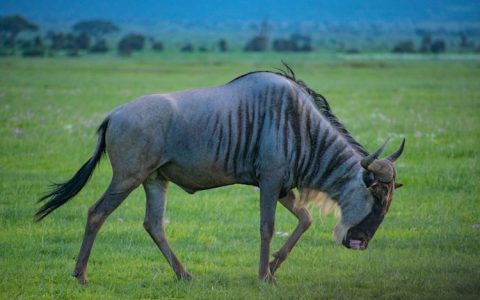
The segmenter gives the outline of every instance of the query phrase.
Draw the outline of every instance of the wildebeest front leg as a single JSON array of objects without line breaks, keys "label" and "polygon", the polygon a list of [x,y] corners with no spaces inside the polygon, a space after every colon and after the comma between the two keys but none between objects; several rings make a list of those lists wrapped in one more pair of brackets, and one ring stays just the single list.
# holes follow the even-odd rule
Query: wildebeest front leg
[{"label": "wildebeest front leg", "polygon": [[275,253],[272,255],[275,257],[270,263],[270,271],[273,276],[275,272],[286,258],[301,236],[310,226],[312,222],[312,218],[308,210],[303,207],[299,207],[295,206],[297,201],[294,194],[291,190],[285,197],[279,199],[280,203],[292,213],[296,216],[299,221],[297,226],[284,245]]},{"label": "wildebeest front leg", "polygon": [[173,269],[178,279],[191,280],[191,274],[186,271],[184,267],[171,249],[166,237],[164,229],[164,217],[167,201],[166,193],[168,184],[168,182],[156,179],[153,176],[143,183],[146,194],[147,202],[146,209],[146,213],[144,221],[144,227],[159,248],[166,259]]},{"label": "wildebeest front leg", "polygon": [[276,205],[279,193],[278,189],[275,188],[275,185],[271,185],[266,183],[260,185],[260,235],[261,241],[259,271],[259,278],[266,282],[275,283],[275,280],[270,271],[269,262],[270,244],[273,236],[274,228]]}]

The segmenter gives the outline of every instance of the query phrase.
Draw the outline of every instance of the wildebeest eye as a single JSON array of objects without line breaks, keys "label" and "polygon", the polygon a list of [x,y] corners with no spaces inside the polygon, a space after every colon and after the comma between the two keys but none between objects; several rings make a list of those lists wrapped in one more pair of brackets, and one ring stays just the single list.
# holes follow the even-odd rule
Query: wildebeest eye
[{"label": "wildebeest eye", "polygon": [[374,182],[374,177],[373,173],[366,171],[364,172],[363,173],[363,180],[367,188],[371,186]]}]

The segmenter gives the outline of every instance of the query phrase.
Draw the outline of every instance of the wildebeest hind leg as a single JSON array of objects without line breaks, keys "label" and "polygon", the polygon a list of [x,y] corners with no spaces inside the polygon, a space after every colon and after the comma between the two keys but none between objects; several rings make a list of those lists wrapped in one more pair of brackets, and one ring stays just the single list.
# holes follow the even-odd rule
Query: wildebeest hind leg
[{"label": "wildebeest hind leg", "polygon": [[291,190],[287,195],[278,201],[293,214],[296,216],[299,221],[297,226],[286,242],[281,248],[281,249],[273,254],[275,258],[271,261],[269,265],[272,276],[286,258],[301,236],[310,226],[312,222],[311,216],[309,212],[306,208],[302,207],[296,207],[295,204],[296,199],[294,194]]},{"label": "wildebeest hind leg", "polygon": [[178,279],[189,280],[191,279],[191,274],[187,272],[172,250],[167,240],[164,228],[164,217],[167,201],[166,195],[168,182],[158,179],[154,173],[143,184],[146,194],[146,212],[144,222],[144,227],[161,251],[164,256],[175,272]]},{"label": "wildebeest hind leg", "polygon": [[77,260],[75,268],[72,274],[81,284],[87,284],[86,270],[88,261],[95,238],[100,228],[109,215],[119,206],[132,190],[138,186],[139,182],[132,178],[124,180],[120,180],[114,177],[110,185],[104,194],[88,211],[88,217],[83,240]]}]

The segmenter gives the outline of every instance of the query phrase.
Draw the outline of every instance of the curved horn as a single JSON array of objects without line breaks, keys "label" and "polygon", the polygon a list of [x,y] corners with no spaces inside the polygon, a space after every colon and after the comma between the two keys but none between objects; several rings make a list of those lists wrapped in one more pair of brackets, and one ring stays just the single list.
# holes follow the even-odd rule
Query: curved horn
[{"label": "curved horn", "polygon": [[389,142],[390,138],[388,138],[384,143],[383,145],[378,148],[375,152],[362,159],[360,163],[363,168],[368,169],[368,166],[376,159],[380,156],[388,142]]},{"label": "curved horn", "polygon": [[399,148],[392,154],[385,159],[389,160],[391,162],[395,162],[401,155],[404,149],[405,142],[405,138],[404,138]]}]

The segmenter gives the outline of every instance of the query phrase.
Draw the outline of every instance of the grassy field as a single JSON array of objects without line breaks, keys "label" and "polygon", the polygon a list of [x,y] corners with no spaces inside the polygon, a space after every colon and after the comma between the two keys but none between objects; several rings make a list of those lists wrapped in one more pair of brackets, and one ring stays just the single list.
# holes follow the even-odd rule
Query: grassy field
[{"label": "grassy field", "polygon": [[[400,58],[355,56],[263,55],[223,55],[198,54],[186,57],[80,58],[76,59],[56,58],[34,60],[14,58],[0,60],[0,299],[43,298],[89,298],[106,299],[129,298],[269,299],[478,299],[480,295],[480,229],[475,224],[480,224],[480,155],[480,60],[477,56],[464,59],[413,56]],[[332,214],[321,218],[313,206],[314,225],[304,236],[277,274],[277,286],[261,285],[257,279],[259,239],[258,192],[251,187],[235,186],[188,195],[174,185],[170,186],[167,231],[173,248],[195,278],[190,282],[178,282],[163,257],[142,227],[145,202],[142,188],[135,191],[107,221],[100,232],[93,249],[88,271],[90,285],[81,287],[70,275],[82,240],[87,208],[102,194],[110,179],[110,168],[106,159],[85,189],[73,200],[40,223],[33,223],[36,199],[44,192],[48,183],[63,181],[71,176],[92,153],[96,142],[94,131],[105,115],[115,107],[140,95],[221,84],[247,71],[280,67],[281,58],[291,63],[298,76],[328,99],[334,111],[357,139],[372,151],[389,136],[394,137],[386,153],[397,147],[402,137],[407,137],[406,151],[398,163],[398,181],[406,185],[397,192],[389,214],[366,251],[352,251],[334,244],[330,235],[336,221]],[[279,205],[277,212],[277,231],[291,233],[296,223],[294,217]],[[287,238],[276,234],[272,247],[276,250]]]}]

